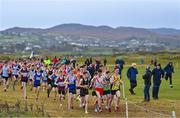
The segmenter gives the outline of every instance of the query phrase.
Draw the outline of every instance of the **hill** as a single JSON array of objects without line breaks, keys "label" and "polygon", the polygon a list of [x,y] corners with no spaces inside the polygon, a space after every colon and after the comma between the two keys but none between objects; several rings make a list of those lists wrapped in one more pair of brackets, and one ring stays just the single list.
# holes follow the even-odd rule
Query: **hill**
[{"label": "hill", "polygon": [[[64,24],[45,29],[35,28],[24,28],[16,27],[5,30],[0,32],[0,44],[6,44],[1,46],[0,47],[0,51],[2,52],[6,51],[12,53],[16,51],[23,51],[42,50],[54,52],[61,50],[62,51],[69,51],[69,52],[73,51],[77,52],[88,51],[94,48],[102,49],[107,48],[108,51],[120,52],[135,51],[147,51],[149,52],[175,49],[180,48],[180,30],[176,29],[167,29],[163,28],[157,29],[147,29],[143,28],[125,27],[120,27],[114,28],[107,26],[94,26],[78,24],[70,23],[72,24]],[[7,50],[9,45],[12,49]],[[24,47],[19,50],[18,47]]]}]

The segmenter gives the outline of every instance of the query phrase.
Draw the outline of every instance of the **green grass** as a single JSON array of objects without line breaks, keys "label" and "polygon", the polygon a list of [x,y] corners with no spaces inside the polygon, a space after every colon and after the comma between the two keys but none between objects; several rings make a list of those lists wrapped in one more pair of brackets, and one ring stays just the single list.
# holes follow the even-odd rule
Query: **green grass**
[{"label": "green grass", "polygon": [[[175,55],[162,54],[154,55],[150,54],[142,55],[137,54],[133,54],[131,55],[121,55],[121,56],[125,61],[126,59],[126,65],[123,71],[123,79],[125,82],[125,92],[129,102],[128,106],[129,108],[129,116],[132,117],[164,117],[166,116],[155,114],[157,113],[148,112],[145,110],[141,108],[141,107],[160,113],[169,115],[173,114],[170,112],[174,111],[176,112],[176,116],[180,118],[180,93],[179,95],[180,89],[180,59],[180,55],[179,54]],[[28,96],[28,100],[27,101],[28,105],[33,104],[35,110],[37,105],[40,106],[43,104],[45,108],[45,112],[46,112],[45,116],[49,116],[54,117],[52,116],[77,117],[125,117],[125,102],[123,98],[121,98],[121,112],[115,112],[109,113],[105,111],[101,113],[95,113],[93,107],[94,99],[90,94],[89,103],[89,114],[85,114],[83,109],[79,108],[79,103],[75,101],[75,106],[74,110],[70,111],[67,110],[67,98],[64,103],[62,107],[60,107],[59,102],[58,100],[54,100],[53,93],[51,94],[50,98],[47,98],[46,93],[41,90],[39,103],[35,102],[35,94],[32,90],[31,92],[28,85],[27,92]],[[152,100],[151,98],[151,101],[147,103],[146,102],[142,102],[143,100],[143,90],[144,86],[142,76],[146,67],[150,62],[151,59],[156,56],[158,60],[162,65],[163,67],[170,61],[169,58],[171,58],[174,63],[175,70],[175,74],[173,76],[173,82],[174,88],[170,88],[169,85],[169,81],[167,81],[163,80],[161,85],[160,88],[159,100]],[[17,88],[17,91],[13,92],[12,90],[12,86],[11,85],[7,93],[3,92],[3,88],[4,87],[0,86],[0,103],[4,103],[6,101],[10,104],[15,104],[17,100],[17,99],[21,100],[22,110],[24,106],[24,100],[23,102],[22,94],[20,88],[20,83]],[[133,62],[135,62],[139,65],[137,66],[139,73],[137,79],[138,83],[137,87],[135,89],[136,95],[130,95],[129,90],[128,92],[129,86],[129,82],[126,76],[126,72],[128,68],[131,64]],[[114,64],[115,56],[107,56],[108,63],[108,67],[111,71],[112,69]],[[26,113],[22,112],[19,116],[41,116],[41,114],[35,111],[32,113],[30,112]],[[140,60],[141,56],[145,58],[145,65],[140,65]],[[86,58],[77,58],[78,62],[83,63]],[[1,116],[9,116],[9,115],[2,111]],[[152,92],[152,87],[151,85],[150,95]],[[16,116],[14,112],[14,115],[12,112],[12,115]],[[105,57],[101,57],[102,59]]]}]

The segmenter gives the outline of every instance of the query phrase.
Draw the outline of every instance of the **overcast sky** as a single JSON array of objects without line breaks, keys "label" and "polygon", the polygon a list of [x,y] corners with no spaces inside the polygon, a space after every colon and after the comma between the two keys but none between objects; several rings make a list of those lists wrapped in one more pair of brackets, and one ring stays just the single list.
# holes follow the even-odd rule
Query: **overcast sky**
[{"label": "overcast sky", "polygon": [[2,30],[16,26],[21,27],[33,27],[46,28],[65,23],[79,23],[89,25],[95,25],[97,26],[102,25],[106,25],[114,27],[123,26],[127,26],[149,28],[158,28],[162,27],[171,28],[176,28],[180,29],[180,0],[0,0],[0,30]]}]

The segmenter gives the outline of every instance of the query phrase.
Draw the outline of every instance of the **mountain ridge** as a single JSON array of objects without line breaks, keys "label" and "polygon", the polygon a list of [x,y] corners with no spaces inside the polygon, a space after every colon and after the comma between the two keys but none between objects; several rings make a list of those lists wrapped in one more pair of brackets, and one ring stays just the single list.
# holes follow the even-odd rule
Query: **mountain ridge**
[{"label": "mountain ridge", "polygon": [[[47,32],[54,33],[61,33],[67,35],[74,35],[78,36],[80,35],[91,36],[100,38],[104,38],[116,40],[121,40],[126,38],[133,37],[148,38],[153,37],[155,37],[151,39],[165,38],[163,39],[169,38],[173,38],[175,37],[170,37],[171,35],[174,36],[180,36],[180,30],[176,29],[164,28],[150,29],[142,28],[130,27],[126,27],[122,26],[114,28],[109,26],[104,25],[98,26],[87,25],[72,23],[68,24],[64,24],[58,25],[48,28],[43,28],[45,29],[39,28],[25,28],[17,27],[11,28],[1,31],[0,32],[1,33],[6,33],[10,34],[14,32],[19,33],[24,33],[22,32],[31,33],[49,33]],[[166,35],[165,36],[165,37],[162,36]]]},{"label": "mountain ridge", "polygon": [[140,28],[130,27],[122,27],[124,26],[114,28],[109,26],[103,25],[99,26],[85,25],[73,23],[69,24],[64,24],[58,25],[48,28],[26,28],[16,27],[0,31],[0,44],[3,44],[2,46],[0,45],[0,51],[4,52],[8,50],[9,52],[24,51],[24,52],[34,50],[57,51],[59,50],[64,51],[81,51],[95,49],[100,48],[103,52],[104,48],[109,50],[124,51],[153,51],[177,49],[180,48],[180,30],[176,29],[163,28],[155,29]]}]

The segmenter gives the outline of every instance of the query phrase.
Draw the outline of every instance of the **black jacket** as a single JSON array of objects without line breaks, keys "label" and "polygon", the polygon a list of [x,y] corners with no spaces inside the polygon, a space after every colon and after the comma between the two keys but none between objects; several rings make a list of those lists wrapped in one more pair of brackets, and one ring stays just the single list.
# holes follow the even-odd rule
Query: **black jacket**
[{"label": "black jacket", "polygon": [[152,73],[148,68],[145,72],[145,73],[142,77],[144,80],[144,84],[147,85],[151,85],[151,81]]}]

